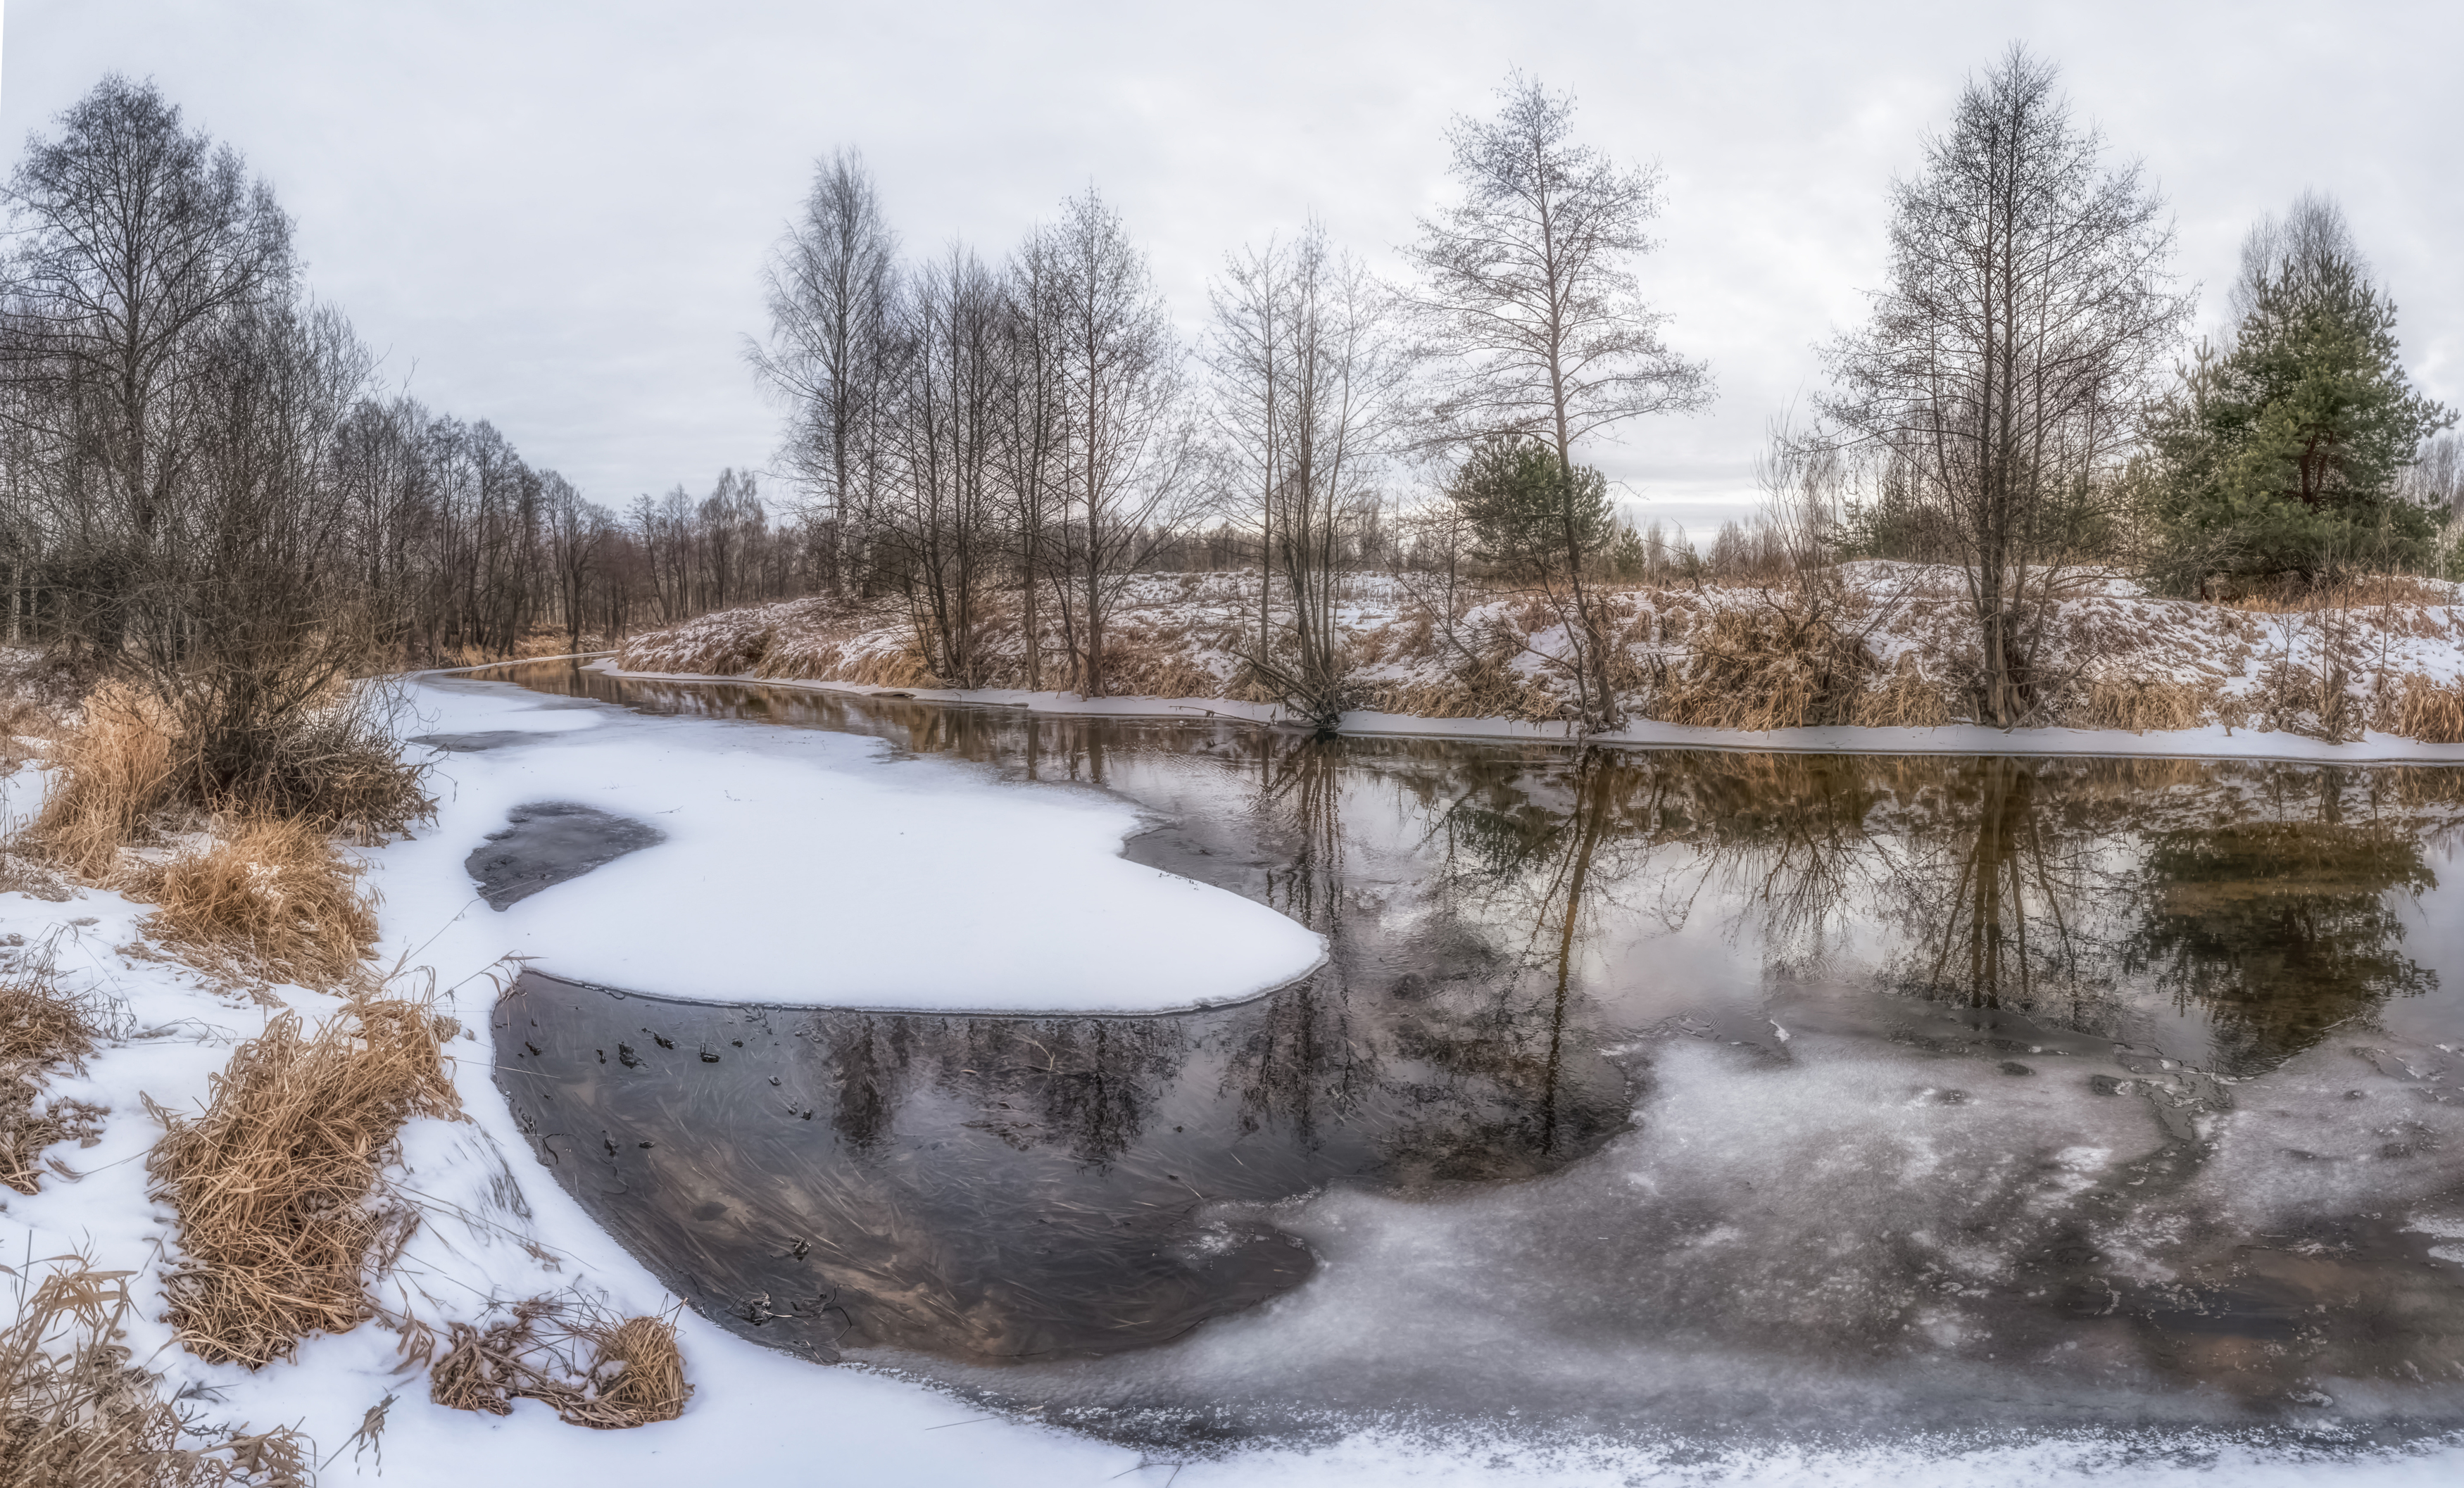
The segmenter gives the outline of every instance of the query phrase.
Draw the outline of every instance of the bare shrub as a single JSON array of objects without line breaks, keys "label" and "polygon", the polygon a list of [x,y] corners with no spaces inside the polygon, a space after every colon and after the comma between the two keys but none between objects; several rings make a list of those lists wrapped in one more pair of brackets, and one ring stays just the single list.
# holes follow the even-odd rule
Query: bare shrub
[{"label": "bare shrub", "polygon": [[387,1219],[370,1202],[402,1123],[417,1115],[452,1116],[460,1109],[441,1054],[442,1024],[422,1005],[397,997],[356,1001],[311,1037],[294,1014],[279,1016],[260,1038],[239,1048],[214,1083],[211,1104],[196,1118],[171,1116],[148,1164],[156,1196],[172,1207],[185,1258],[166,1279],[171,1323],[184,1346],[208,1360],[257,1367],[292,1354],[299,1338],[313,1331],[345,1331],[372,1313],[363,1278]]},{"label": "bare shrub", "polygon": [[313,1480],[313,1452],[305,1439],[288,1428],[250,1434],[244,1429],[211,1444],[198,1443],[193,1421],[166,1393],[161,1377],[132,1364],[130,1350],[119,1342],[133,1305],[124,1272],[95,1272],[78,1258],[56,1258],[29,1296],[24,1276],[18,1276],[15,1319],[0,1335],[0,1482],[14,1488],[303,1488]]},{"label": "bare shrub", "polygon": [[2075,726],[2095,729],[2126,730],[2135,733],[2194,729],[2211,720],[2216,713],[2217,690],[2212,683],[2188,683],[2165,679],[2128,678],[2091,681],[2074,713]]},{"label": "bare shrub", "polygon": [[371,897],[356,883],[361,867],[343,859],[320,829],[300,819],[254,818],[229,826],[208,845],[134,876],[130,892],[158,903],[147,928],[165,941],[189,948],[233,972],[313,987],[332,988],[356,978],[377,937],[378,926]]},{"label": "bare shrub", "polygon": [[94,998],[66,996],[56,987],[48,954],[41,954],[0,980],[0,1182],[27,1195],[39,1192],[39,1155],[49,1146],[74,1136],[92,1141],[100,1112],[77,1103],[52,1101],[36,1111],[45,1070],[84,1059],[102,1033],[106,1010]]},{"label": "bare shrub", "polygon": [[533,1299],[515,1305],[507,1318],[484,1328],[460,1323],[451,1324],[449,1348],[430,1368],[430,1399],[449,1408],[506,1415],[515,1397],[547,1402],[568,1423],[605,1430],[627,1428],[679,1417],[691,1394],[671,1317],[612,1318],[549,1299]]},{"label": "bare shrub", "polygon": [[377,842],[431,815],[434,804],[424,790],[428,765],[405,760],[396,722],[403,701],[391,685],[365,681],[341,689],[321,708],[294,716],[285,727],[250,737],[244,755],[234,749],[221,763],[209,766],[182,740],[182,765],[188,773],[188,800],[204,809],[277,816]]},{"label": "bare shrub", "polygon": [[2400,682],[2381,694],[2372,724],[2384,732],[2431,743],[2464,743],[2464,683],[2440,684],[2416,672],[2405,676]]},{"label": "bare shrub", "polygon": [[1662,720],[1693,726],[1755,731],[1855,723],[1867,679],[1881,668],[1866,645],[1817,614],[1810,615],[1778,605],[1716,610],[1696,636],[1689,659],[1660,695],[1655,711]]}]

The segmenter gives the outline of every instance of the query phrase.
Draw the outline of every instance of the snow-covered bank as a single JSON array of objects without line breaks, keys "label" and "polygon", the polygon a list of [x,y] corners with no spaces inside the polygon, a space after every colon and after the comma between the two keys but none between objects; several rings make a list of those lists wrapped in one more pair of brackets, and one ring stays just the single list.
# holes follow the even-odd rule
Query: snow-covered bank
[{"label": "snow-covered bank", "polygon": [[[1567,722],[1536,722],[1507,718],[1438,718],[1361,710],[1343,714],[1340,728],[1347,734],[1788,753],[2285,759],[2343,763],[2464,764],[2464,744],[2431,743],[2369,730],[2356,739],[2339,743],[2287,731],[2258,731],[2218,723],[2180,730],[2051,728],[1995,729],[1960,724],[1930,728],[1840,726],[1763,731],[1703,728],[1643,719],[1585,737]],[[900,688],[839,681],[634,671],[604,659],[591,667],[617,678],[685,682],[745,683],[960,705],[1013,708],[1040,713],[1113,718],[1231,719],[1265,725],[1294,724],[1288,710],[1275,704],[1213,697],[1110,697],[1090,700],[1067,691]]]},{"label": "snow-covered bank", "polygon": [[[952,760],[897,760],[875,739],[720,721],[644,718],[611,707],[560,703],[492,682],[439,678],[415,695],[425,735],[461,744],[440,763],[438,821],[415,840],[374,855],[375,878],[406,952],[466,972],[512,953],[569,978],[671,996],[784,1004],[1017,1011],[1157,1011],[1245,998],[1307,974],[1324,954],[1317,935],[1242,897],[1125,861],[1119,845],[1142,825],[1132,809],[1091,791],[1006,785]],[[463,861],[519,806],[543,801],[574,802],[655,827],[666,839],[497,911],[473,899]]]},{"label": "snow-covered bank", "polygon": [[[2159,597],[2122,578],[2080,575],[2047,616],[2031,659],[2045,727],[2005,732],[1961,725],[1963,679],[1974,674],[1973,626],[1956,570],[1878,561],[1842,565],[1823,599],[1825,655],[1781,656],[1774,618],[1804,602],[1793,591],[1746,583],[1631,586],[1607,593],[1614,678],[1632,725],[1595,741],[1629,745],[1887,753],[2092,754],[2374,760],[2464,760],[2464,603],[2454,583],[2408,578],[2342,594],[2313,609],[2279,610]],[[995,613],[983,629],[979,689],[944,689],[918,653],[906,611],[891,601],[810,599],[727,610],[630,639],[601,666],[619,674],[824,686],[1105,716],[1222,716],[1280,722],[1287,712],[1245,680],[1258,631],[1254,575],[1143,575],[1127,582],[1110,626],[1107,698],[1029,689],[1016,617]],[[1463,594],[1445,616],[1426,577],[1361,575],[1350,580],[1336,620],[1352,682],[1370,710],[1345,715],[1345,732],[1565,739],[1564,618],[1530,596]],[[1785,691],[1819,671],[1854,681],[1820,712],[1736,694],[1735,675]],[[1691,725],[1803,720],[1839,718],[1859,726],[1755,732]],[[1043,677],[1067,672],[1055,640],[1047,637]]]}]

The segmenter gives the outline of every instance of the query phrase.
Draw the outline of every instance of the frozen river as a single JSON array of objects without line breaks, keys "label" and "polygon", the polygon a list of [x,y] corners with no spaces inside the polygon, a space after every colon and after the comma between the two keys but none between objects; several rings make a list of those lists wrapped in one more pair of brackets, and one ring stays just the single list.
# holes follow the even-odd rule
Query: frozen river
[{"label": "frozen river", "polygon": [[2416,1437],[2464,1427],[2464,772],[2263,763],[1616,752],[1424,739],[1315,739],[1223,723],[1076,719],[736,685],[622,682],[556,662],[499,674],[638,710],[858,733],[1029,778],[1102,786],[1153,816],[1128,856],[1265,904],[1328,938],[1330,961],[1304,980],[1240,1006],[1159,1016],[865,1012],[617,995],[535,969],[496,1011],[497,1080],[560,1180],[617,1237],[705,1313],[777,1347],[928,1375],[997,1407],[1164,1449],[1464,1425],[1509,1437],[1762,1442],[2100,1431],[2333,1444]]}]

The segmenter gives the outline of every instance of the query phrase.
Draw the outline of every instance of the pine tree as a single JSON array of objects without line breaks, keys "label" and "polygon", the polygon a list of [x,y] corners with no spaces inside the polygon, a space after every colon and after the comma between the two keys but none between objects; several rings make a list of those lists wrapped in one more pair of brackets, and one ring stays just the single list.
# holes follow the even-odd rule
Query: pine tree
[{"label": "pine tree", "polygon": [[2454,422],[2456,415],[2412,389],[2398,359],[2395,307],[2345,255],[2287,259],[2265,276],[2229,351],[2202,350],[2158,420],[2153,439],[2162,469],[2157,496],[2175,579],[2186,588],[2217,574],[2263,578],[2296,574],[2312,580],[2348,565],[2415,566],[2431,558],[2446,513],[2404,495],[2400,479],[2426,439]]}]

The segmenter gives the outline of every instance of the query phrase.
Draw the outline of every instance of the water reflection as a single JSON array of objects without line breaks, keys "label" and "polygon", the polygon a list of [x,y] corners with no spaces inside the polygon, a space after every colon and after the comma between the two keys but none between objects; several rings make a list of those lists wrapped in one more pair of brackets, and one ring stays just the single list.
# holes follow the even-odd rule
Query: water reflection
[{"label": "water reflection", "polygon": [[[1603,1145],[1649,1155],[1655,1131],[1686,1131],[1697,1155],[1751,1114],[1747,1071],[1815,1089],[1826,1112],[1878,1100],[1866,1135],[1775,1127],[1767,1162],[1639,1155],[1570,1226],[1592,1248],[1555,1257],[1590,1327],[1639,1339],[1881,1359],[1925,1349],[1976,1363],[2016,1346],[2130,1378],[2278,1394],[2316,1359],[2387,1374],[2449,1368],[2464,1313],[2395,1217],[2321,1193],[2439,1193],[2434,1140],[2374,1116],[2348,1160],[2321,1142],[2217,1145],[2243,1082],[2365,1035],[2389,1098],[2452,1101],[2376,1024],[2458,972],[2406,940],[2464,814],[2464,771],[2224,762],[1603,752],[1415,739],[1315,739],[1216,722],[1078,719],[754,687],[643,684],[534,666],[524,685],[663,711],[865,733],[1041,780],[1100,784],[1155,814],[1129,856],[1266,902],[1330,937],[1324,969],[1257,1003],[1169,1018],[1030,1018],[767,1011],[615,997],[533,974],[498,1011],[504,1087],[569,1188],[686,1295],[752,1337],[817,1350],[909,1349],[971,1362],[1095,1356],[1155,1346],[1305,1281],[1328,1240],[1283,1202],[1334,1187],[1464,1206],[1466,1188],[1561,1173],[1529,1201],[1562,1208]],[[2323,1258],[2267,1260],[2212,1187],[2254,1193],[2284,1169]],[[2373,1345],[2366,1316],[2305,1312],[2293,1336],[2278,1315],[2375,1277],[2402,1278],[2407,1323]],[[1959,1156],[1905,1157],[1907,1111],[1956,1110],[2010,1126],[1961,1127]],[[2113,1236],[2159,1212],[2182,1248],[2170,1272]],[[1771,1275],[1749,1285],[1701,1236],[1728,1236]],[[1812,1171],[1851,1186],[1796,1201],[1778,1196]],[[2123,1177],[2078,1154],[2136,1151]],[[2242,1113],[2256,1131],[2299,1103]]]}]

